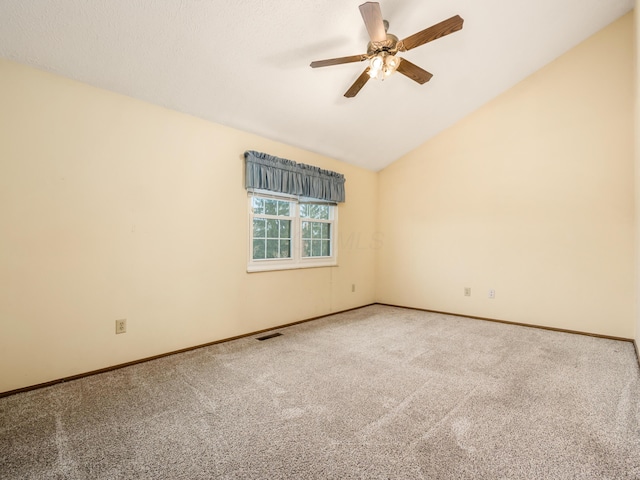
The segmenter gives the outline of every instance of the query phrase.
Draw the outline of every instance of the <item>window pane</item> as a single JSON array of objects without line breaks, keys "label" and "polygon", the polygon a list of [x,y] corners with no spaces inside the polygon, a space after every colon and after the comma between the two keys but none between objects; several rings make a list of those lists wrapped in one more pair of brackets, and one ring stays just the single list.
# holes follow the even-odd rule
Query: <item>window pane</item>
[{"label": "window pane", "polygon": [[264,240],[254,240],[253,243],[253,259],[264,259],[266,254],[266,241]]},{"label": "window pane", "polygon": [[300,217],[306,218],[307,216],[308,218],[308,204],[300,204]]},{"label": "window pane", "polygon": [[319,205],[318,208],[317,217],[314,218],[323,219],[329,219],[329,206],[325,205]]},{"label": "window pane", "polygon": [[291,238],[291,233],[290,235],[291,227],[290,229],[291,221],[289,220],[281,220],[280,223],[280,229],[279,233],[280,233],[279,237],[288,239]]},{"label": "window pane", "polygon": [[253,234],[254,238],[263,238],[265,237],[266,229],[265,220],[263,219],[255,219],[254,217],[253,224]]},{"label": "window pane", "polygon": [[303,257],[310,257],[311,255],[311,240],[304,240],[303,243]]},{"label": "window pane", "polygon": [[252,200],[252,204],[253,212],[256,214],[264,214],[264,200],[260,198],[253,197]]},{"label": "window pane", "polygon": [[311,222],[302,222],[302,238],[311,238]]},{"label": "window pane", "polygon": [[269,215],[277,215],[277,207],[278,201],[276,200],[266,199],[264,200],[265,206],[265,213]]},{"label": "window pane", "polygon": [[300,216],[306,218],[314,218],[314,213],[313,208],[314,210],[314,205],[310,204],[300,204]]},{"label": "window pane", "polygon": [[317,222],[313,222],[312,225],[312,238],[317,239],[321,238],[322,224],[321,224]]},{"label": "window pane", "polygon": [[290,247],[291,242],[288,240],[281,240],[280,243],[280,257],[283,258],[290,258],[291,256],[291,245]]},{"label": "window pane", "polygon": [[321,253],[322,256],[330,256],[330,241],[328,240],[323,240],[321,243],[322,252]]},{"label": "window pane", "polygon": [[278,215],[281,216],[290,216],[290,204],[289,202],[279,201],[278,204]]},{"label": "window pane", "polygon": [[279,258],[279,241],[277,240],[267,240],[266,243],[267,243],[266,250],[266,258],[270,259],[273,258]]},{"label": "window pane", "polygon": [[273,219],[267,219],[266,222],[267,228],[266,233],[268,238],[277,238],[279,237],[278,233],[279,227],[279,220]]},{"label": "window pane", "polygon": [[323,223],[321,227],[321,238],[324,239],[330,239],[330,224],[326,223]]},{"label": "window pane", "polygon": [[300,212],[301,217],[317,219],[329,219],[329,213],[330,205],[305,204],[301,204],[300,208]]},{"label": "window pane", "polygon": [[312,243],[311,256],[315,257],[316,256],[320,256],[321,254],[321,242],[318,240],[313,240],[311,241]]}]

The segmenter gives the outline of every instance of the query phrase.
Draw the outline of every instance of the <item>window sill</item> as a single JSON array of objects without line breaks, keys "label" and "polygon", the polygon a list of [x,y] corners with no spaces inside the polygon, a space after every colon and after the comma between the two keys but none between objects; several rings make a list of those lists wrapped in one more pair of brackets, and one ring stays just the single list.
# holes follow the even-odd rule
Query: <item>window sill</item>
[{"label": "window sill", "polygon": [[268,264],[259,265],[254,264],[247,266],[247,273],[252,273],[273,271],[292,270],[315,268],[333,267],[337,267],[338,263],[334,259],[329,261],[322,262],[295,263],[277,264],[272,263]]}]

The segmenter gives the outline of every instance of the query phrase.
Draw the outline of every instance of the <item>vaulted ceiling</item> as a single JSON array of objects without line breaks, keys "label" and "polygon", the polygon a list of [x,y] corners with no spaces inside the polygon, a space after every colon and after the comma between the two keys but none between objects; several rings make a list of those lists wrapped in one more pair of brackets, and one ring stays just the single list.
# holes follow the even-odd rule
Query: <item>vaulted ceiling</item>
[{"label": "vaulted ceiling", "polygon": [[466,21],[462,30],[400,55],[435,75],[423,86],[398,73],[383,81],[370,80],[356,97],[349,100],[342,95],[367,66],[364,62],[312,69],[310,61],[366,53],[368,35],[357,6],[365,0],[230,0],[1,0],[0,5],[0,57],[26,64],[83,82],[283,142],[373,170],[379,170],[454,123],[632,9],[634,0],[380,0],[383,17],[390,22],[389,31],[401,39],[458,13]]}]

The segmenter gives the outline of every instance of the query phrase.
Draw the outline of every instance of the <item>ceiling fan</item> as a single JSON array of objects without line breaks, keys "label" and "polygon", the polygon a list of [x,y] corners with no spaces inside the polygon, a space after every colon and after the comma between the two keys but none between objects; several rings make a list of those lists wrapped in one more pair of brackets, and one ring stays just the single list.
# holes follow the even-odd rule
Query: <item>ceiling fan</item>
[{"label": "ceiling fan", "polygon": [[431,79],[432,74],[403,58],[395,56],[397,53],[407,51],[462,29],[463,25],[463,19],[457,15],[423,30],[402,40],[394,35],[387,33],[389,23],[382,18],[379,2],[366,2],[359,6],[360,11],[371,40],[368,44],[367,53],[363,54],[311,62],[310,66],[314,68],[369,60],[369,65],[343,96],[350,98],[355,97],[370,78],[376,78],[383,79],[397,71],[420,84],[424,84]]}]

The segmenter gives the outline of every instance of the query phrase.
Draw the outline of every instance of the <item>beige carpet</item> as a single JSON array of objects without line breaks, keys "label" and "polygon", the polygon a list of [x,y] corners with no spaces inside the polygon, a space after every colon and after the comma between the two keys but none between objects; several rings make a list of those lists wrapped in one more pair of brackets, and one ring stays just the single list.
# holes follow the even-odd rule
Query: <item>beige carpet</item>
[{"label": "beige carpet", "polygon": [[633,345],[629,343],[381,306],[373,306],[276,331],[284,334],[262,342],[250,337],[35,391],[0,399],[0,479],[580,479],[640,479],[640,378]]}]

